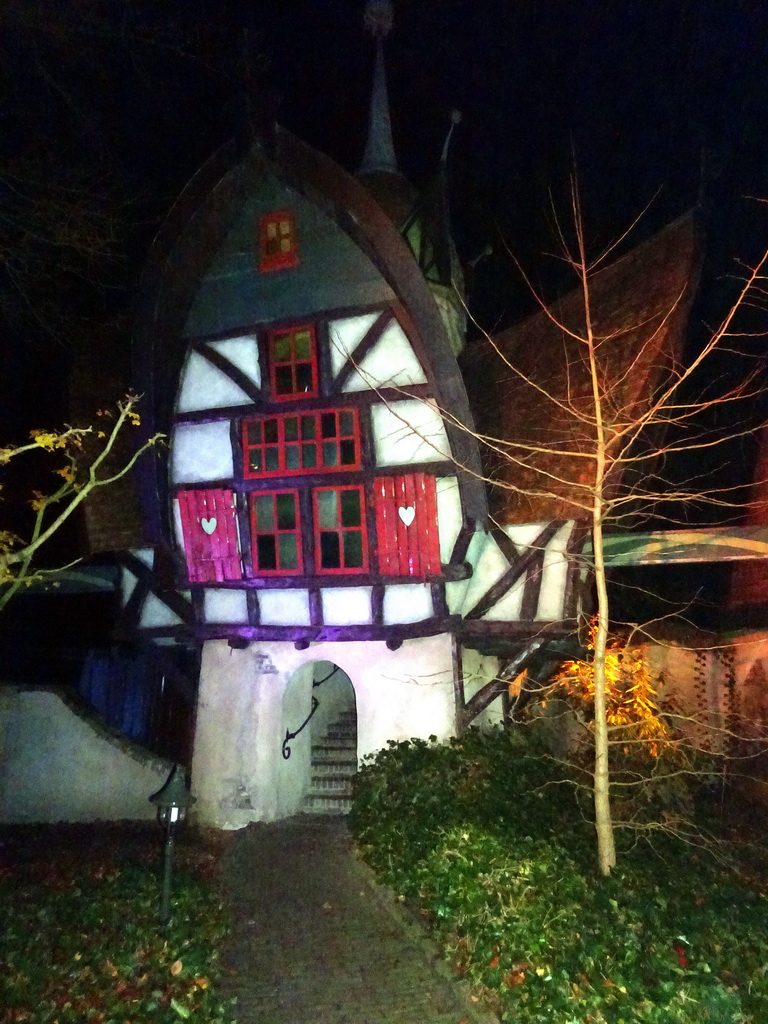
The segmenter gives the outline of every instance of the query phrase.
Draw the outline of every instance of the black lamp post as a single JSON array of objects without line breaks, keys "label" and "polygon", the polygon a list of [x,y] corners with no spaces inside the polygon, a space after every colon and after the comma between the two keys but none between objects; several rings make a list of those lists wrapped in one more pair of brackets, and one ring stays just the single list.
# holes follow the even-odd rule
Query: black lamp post
[{"label": "black lamp post", "polygon": [[189,806],[195,802],[186,783],[185,770],[179,764],[175,764],[162,788],[149,797],[149,801],[156,805],[158,821],[166,831],[163,866],[163,881],[160,914],[160,919],[163,924],[167,924],[170,918],[170,900],[172,865],[177,826],[185,819]]}]

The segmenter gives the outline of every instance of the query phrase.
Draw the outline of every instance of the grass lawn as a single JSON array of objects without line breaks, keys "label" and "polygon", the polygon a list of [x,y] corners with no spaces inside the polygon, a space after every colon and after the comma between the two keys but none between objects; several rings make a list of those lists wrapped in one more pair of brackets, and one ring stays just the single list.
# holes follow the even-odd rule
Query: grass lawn
[{"label": "grass lawn", "polygon": [[597,875],[593,826],[580,811],[570,786],[562,784],[562,770],[539,758],[514,751],[502,733],[485,738],[471,735],[445,746],[418,741],[390,746],[361,772],[351,823],[359,848],[379,876],[422,915],[455,968],[504,1023],[513,1024],[766,1024],[768,1017],[768,872],[762,850],[754,845],[734,846],[725,863],[696,847],[658,836],[653,844],[619,832],[619,864],[609,879]]},{"label": "grass lawn", "polygon": [[214,838],[189,832],[178,844],[172,895],[172,920],[166,928],[158,923],[162,831],[156,826],[99,824],[78,826],[0,827],[0,905],[2,909],[0,940],[0,1024],[83,1024],[179,1024],[183,1021],[228,1024],[233,1019],[216,994],[221,972],[218,957],[227,926],[215,875],[217,855]]}]

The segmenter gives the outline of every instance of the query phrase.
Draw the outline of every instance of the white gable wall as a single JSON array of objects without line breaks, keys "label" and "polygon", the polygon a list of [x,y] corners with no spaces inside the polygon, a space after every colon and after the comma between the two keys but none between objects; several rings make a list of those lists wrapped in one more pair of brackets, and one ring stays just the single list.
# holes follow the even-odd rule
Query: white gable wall
[{"label": "white gable wall", "polygon": [[[299,652],[291,642],[252,643],[246,650],[231,649],[225,641],[207,641],[203,650],[192,780],[196,814],[200,823],[233,830],[258,820],[275,820],[295,813],[308,769],[308,757],[302,755],[301,736],[287,761],[280,753],[286,729],[295,730],[310,711],[311,674],[294,679],[294,674],[309,662],[325,661],[339,666],[349,677],[355,690],[358,724],[358,756],[376,752],[391,740],[400,741],[416,736],[446,739],[455,733],[454,679],[454,650],[452,638],[445,635],[405,641],[397,651],[390,651],[383,642],[317,643]],[[314,694],[322,701],[322,686]]]}]

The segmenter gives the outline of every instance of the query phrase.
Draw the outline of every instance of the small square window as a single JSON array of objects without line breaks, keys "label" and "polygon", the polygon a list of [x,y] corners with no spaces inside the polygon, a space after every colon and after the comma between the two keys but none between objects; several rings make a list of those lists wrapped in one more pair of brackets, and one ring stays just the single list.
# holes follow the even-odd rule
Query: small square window
[{"label": "small square window", "polygon": [[270,368],[273,396],[276,401],[291,399],[315,397],[318,391],[317,355],[314,332],[310,326],[289,330],[281,330],[270,333],[269,340]]},{"label": "small square window", "polygon": [[289,211],[280,211],[262,216],[259,226],[259,271],[266,272],[287,269],[297,266],[299,261],[296,240],[295,216]]}]

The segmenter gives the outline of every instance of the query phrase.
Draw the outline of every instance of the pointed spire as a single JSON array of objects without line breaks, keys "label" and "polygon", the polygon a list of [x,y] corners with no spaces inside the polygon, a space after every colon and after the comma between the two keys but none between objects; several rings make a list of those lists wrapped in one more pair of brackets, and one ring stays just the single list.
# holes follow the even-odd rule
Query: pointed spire
[{"label": "pointed spire", "polygon": [[370,107],[369,128],[366,146],[359,173],[364,174],[379,172],[399,174],[393,141],[383,51],[383,38],[391,31],[393,17],[391,0],[368,0],[365,12],[365,25],[377,40],[376,59]]}]

